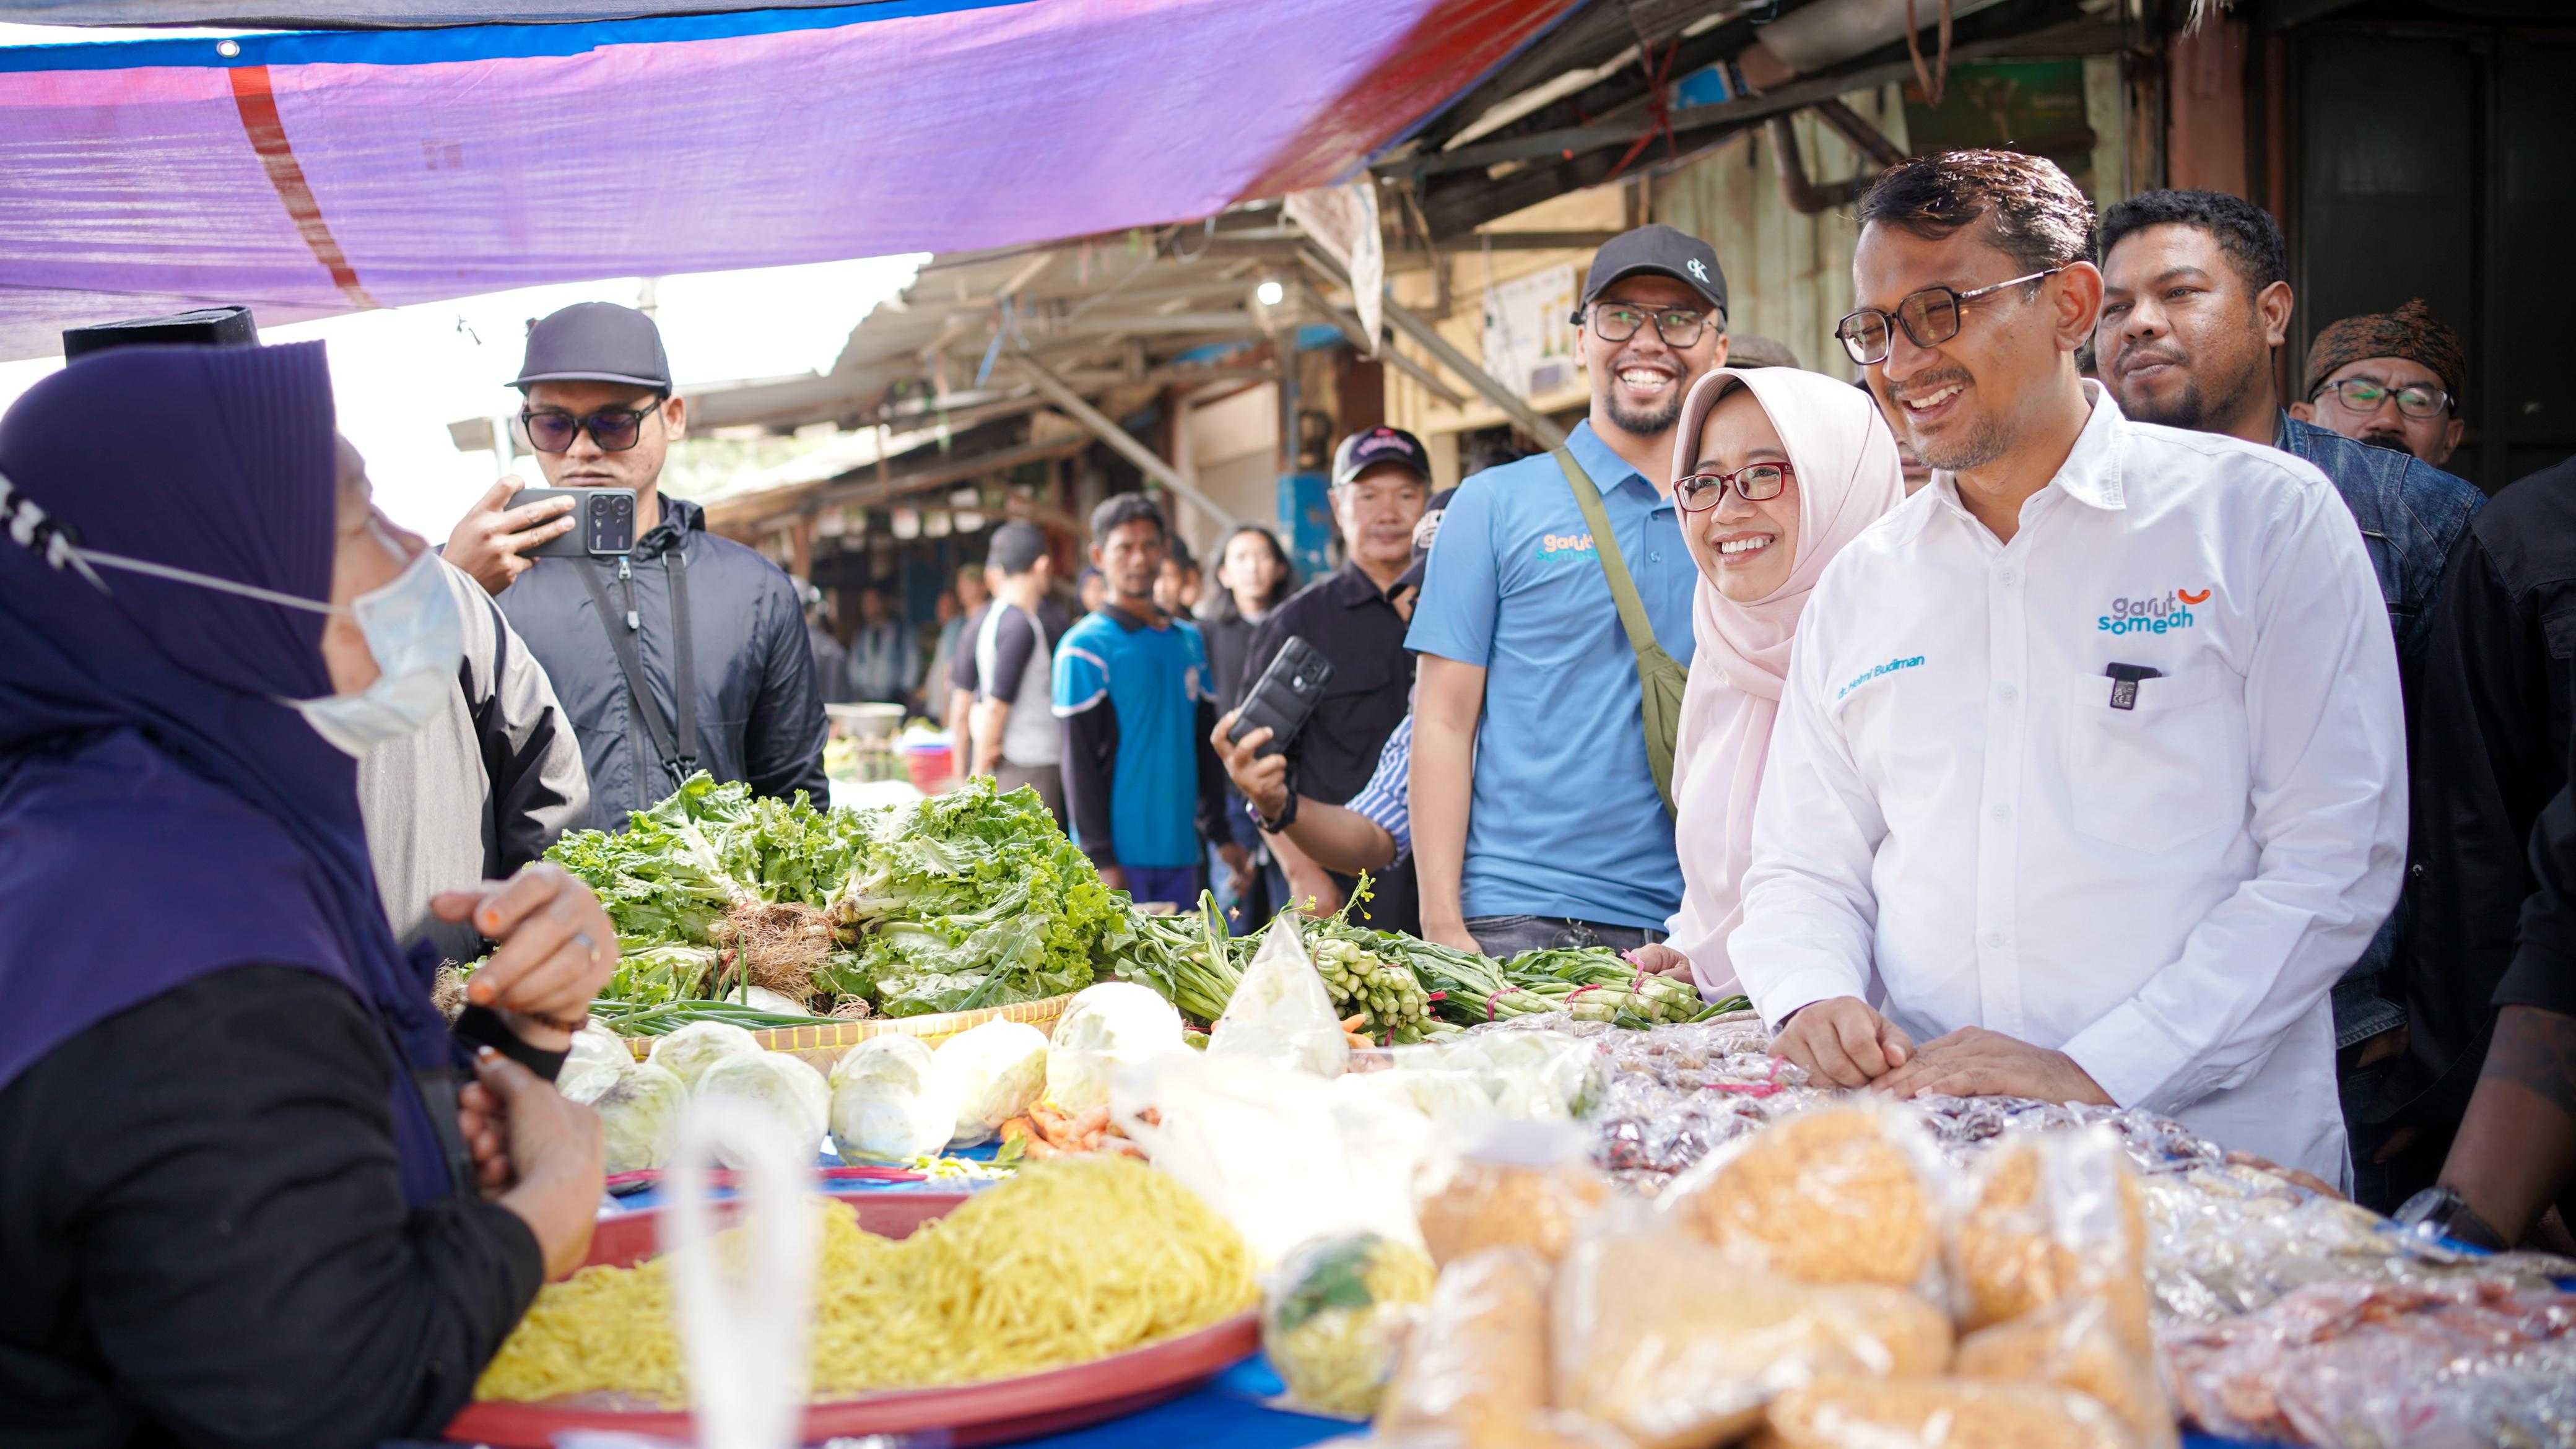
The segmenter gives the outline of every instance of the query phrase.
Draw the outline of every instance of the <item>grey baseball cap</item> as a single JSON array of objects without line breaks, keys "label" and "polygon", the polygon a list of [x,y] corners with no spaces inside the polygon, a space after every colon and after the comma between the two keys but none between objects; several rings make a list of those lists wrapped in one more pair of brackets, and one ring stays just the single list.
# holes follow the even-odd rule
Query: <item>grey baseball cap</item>
[{"label": "grey baseball cap", "polygon": [[524,390],[534,383],[558,381],[597,381],[632,384],[670,392],[674,384],[658,328],[650,316],[634,309],[603,301],[570,305],[530,325],[521,373],[509,385]]},{"label": "grey baseball cap", "polygon": [[[1727,287],[1714,250],[1707,242],[1661,223],[1639,227],[1612,238],[1596,251],[1580,303],[1587,308],[1607,287],[1628,276],[1644,273],[1667,275],[1685,284],[1705,298],[1723,319],[1727,311]],[[1580,325],[1580,310],[1573,320]]]}]

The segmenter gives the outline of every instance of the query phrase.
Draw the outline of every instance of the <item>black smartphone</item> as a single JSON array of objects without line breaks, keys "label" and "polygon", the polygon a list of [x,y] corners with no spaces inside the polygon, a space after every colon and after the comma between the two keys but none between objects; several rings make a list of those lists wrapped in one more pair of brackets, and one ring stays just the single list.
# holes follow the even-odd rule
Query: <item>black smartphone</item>
[{"label": "black smartphone", "polygon": [[1238,741],[1254,729],[1268,727],[1273,733],[1255,753],[1264,757],[1284,752],[1306,722],[1333,676],[1332,665],[1302,637],[1290,636],[1245,698],[1228,740]]},{"label": "black smartphone", "polygon": [[637,493],[632,489],[600,487],[551,488],[523,488],[510,500],[510,508],[558,497],[571,497],[574,501],[575,528],[529,551],[531,557],[580,557],[625,555],[634,549]]}]

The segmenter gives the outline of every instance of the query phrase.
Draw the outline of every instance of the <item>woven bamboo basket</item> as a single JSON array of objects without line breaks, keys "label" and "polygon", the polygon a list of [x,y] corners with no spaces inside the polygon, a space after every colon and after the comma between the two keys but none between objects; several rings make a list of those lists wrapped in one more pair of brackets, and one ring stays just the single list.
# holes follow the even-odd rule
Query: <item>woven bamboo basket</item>
[{"label": "woven bamboo basket", "polygon": [[[1072,993],[1038,1000],[978,1010],[909,1017],[819,1021],[812,1025],[760,1030],[752,1034],[764,1049],[790,1053],[826,1072],[851,1047],[864,1040],[883,1035],[909,1035],[934,1048],[947,1039],[979,1025],[998,1020],[1023,1022],[1050,1035],[1072,1000]],[[646,1058],[656,1037],[624,1038],[637,1058]]]}]

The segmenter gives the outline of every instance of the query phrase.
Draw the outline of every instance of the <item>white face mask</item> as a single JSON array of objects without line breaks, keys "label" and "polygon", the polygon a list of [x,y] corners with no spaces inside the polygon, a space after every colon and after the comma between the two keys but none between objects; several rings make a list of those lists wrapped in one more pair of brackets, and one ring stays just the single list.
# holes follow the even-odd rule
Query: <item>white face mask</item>
[{"label": "white face mask", "polygon": [[[315,612],[352,614],[379,669],[379,678],[362,691],[307,699],[285,699],[323,739],[355,758],[375,744],[416,733],[446,705],[446,696],[456,691],[463,650],[462,619],[437,557],[425,549],[389,583],[356,599],[348,609],[193,571],[72,546],[64,549],[77,564],[94,564],[147,574]],[[105,592],[105,584],[85,566],[80,571]],[[379,534],[388,549],[400,550]]]}]

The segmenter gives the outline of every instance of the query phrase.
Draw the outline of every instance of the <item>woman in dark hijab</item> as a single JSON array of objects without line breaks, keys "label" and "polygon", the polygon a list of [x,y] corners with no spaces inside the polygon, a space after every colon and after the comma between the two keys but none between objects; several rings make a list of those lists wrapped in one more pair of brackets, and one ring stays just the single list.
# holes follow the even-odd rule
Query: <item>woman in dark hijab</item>
[{"label": "woman in dark hijab", "polygon": [[[438,1433],[547,1276],[579,1262],[600,1197],[597,1121],[515,1060],[462,1048],[428,1000],[427,962],[400,954],[376,896],[355,793],[356,752],[416,724],[456,686],[456,634],[432,561],[373,509],[357,455],[337,440],[321,346],[234,350],[144,348],[89,357],[34,387],[0,422],[0,1284],[0,1441],[15,1444],[357,1445]],[[500,943],[472,989],[513,1056],[548,1070],[615,960],[614,934],[587,888],[546,866],[433,904]]]}]

